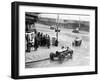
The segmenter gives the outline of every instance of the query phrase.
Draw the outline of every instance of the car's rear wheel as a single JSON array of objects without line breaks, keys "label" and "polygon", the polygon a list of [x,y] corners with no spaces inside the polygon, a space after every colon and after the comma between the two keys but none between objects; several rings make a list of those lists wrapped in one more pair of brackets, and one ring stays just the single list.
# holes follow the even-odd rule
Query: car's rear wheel
[{"label": "car's rear wheel", "polygon": [[59,61],[63,61],[65,57],[63,54],[60,54],[58,57],[58,59]]},{"label": "car's rear wheel", "polygon": [[74,46],[74,42],[72,42],[72,46]]},{"label": "car's rear wheel", "polygon": [[54,57],[55,55],[52,51],[50,54],[50,60],[54,60]]},{"label": "car's rear wheel", "polygon": [[82,40],[80,40],[80,42],[79,46],[81,46],[82,42]]},{"label": "car's rear wheel", "polygon": [[70,51],[70,59],[72,59],[73,53],[73,51],[74,50]]}]

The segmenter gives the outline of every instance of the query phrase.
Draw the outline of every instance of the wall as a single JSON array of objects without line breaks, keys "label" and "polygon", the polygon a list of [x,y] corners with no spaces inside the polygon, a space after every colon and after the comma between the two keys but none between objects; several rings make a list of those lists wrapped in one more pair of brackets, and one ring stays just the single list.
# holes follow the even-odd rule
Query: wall
[{"label": "wall", "polygon": [[[0,3],[0,38],[1,36],[0,45],[0,81],[12,81],[14,80],[10,78],[10,72],[11,70],[10,71],[11,66],[10,68],[11,62],[10,64],[11,60],[11,2],[15,0],[1,0]],[[78,5],[76,4],[81,5],[96,6],[98,6],[98,10],[100,10],[100,0],[20,0],[23,1],[37,2],[50,3],[66,4]],[[34,79],[34,80],[35,80],[38,81],[48,81],[46,80],[50,81],[52,80],[53,81],[59,81],[57,80],[62,81],[95,81],[93,80],[98,81],[100,80],[100,74],[96,75],[92,75],[76,76],[62,77],[44,78],[38,79]],[[33,80],[33,79],[29,79],[30,80],[26,79],[26,81],[33,81]],[[100,14],[98,17],[99,22],[100,20],[100,16],[99,18]],[[98,28],[98,30],[99,32],[100,28]],[[100,38],[97,40],[100,41]],[[100,25],[99,23],[98,27],[100,26]],[[100,68],[100,65],[98,62],[99,66]],[[100,11],[97,12],[100,13]],[[98,56],[99,58],[100,56],[100,55]],[[99,43],[98,45],[100,45]],[[100,35],[100,32],[99,33]],[[99,61],[100,63],[100,60]]]}]

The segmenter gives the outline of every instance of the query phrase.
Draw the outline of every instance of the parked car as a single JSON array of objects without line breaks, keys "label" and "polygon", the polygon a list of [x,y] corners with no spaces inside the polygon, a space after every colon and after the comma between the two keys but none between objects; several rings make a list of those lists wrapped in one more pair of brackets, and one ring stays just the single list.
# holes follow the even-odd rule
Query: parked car
[{"label": "parked car", "polygon": [[55,53],[51,52],[50,55],[50,60],[53,60],[51,61],[55,60],[56,57],[59,61],[63,61],[65,58],[66,57],[72,59],[73,51],[73,50],[68,47],[64,48],[66,47],[62,47],[61,49],[56,51]]}]

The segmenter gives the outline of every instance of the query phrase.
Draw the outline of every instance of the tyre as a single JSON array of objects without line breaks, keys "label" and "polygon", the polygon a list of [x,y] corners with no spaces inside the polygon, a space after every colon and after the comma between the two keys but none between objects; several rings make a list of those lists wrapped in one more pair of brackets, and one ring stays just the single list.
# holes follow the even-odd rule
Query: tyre
[{"label": "tyre", "polygon": [[72,59],[73,53],[73,51],[74,50],[70,51],[70,59]]},{"label": "tyre", "polygon": [[50,60],[52,60],[53,62],[55,54],[52,52],[50,54]]},{"label": "tyre", "polygon": [[74,46],[74,42],[72,42],[72,46]]},{"label": "tyre", "polygon": [[82,43],[82,40],[80,40],[80,47]]},{"label": "tyre", "polygon": [[60,54],[58,57],[58,59],[59,61],[63,61],[65,57],[63,54]]},{"label": "tyre", "polygon": [[79,42],[77,40],[75,43],[75,46],[78,46],[79,44]]}]

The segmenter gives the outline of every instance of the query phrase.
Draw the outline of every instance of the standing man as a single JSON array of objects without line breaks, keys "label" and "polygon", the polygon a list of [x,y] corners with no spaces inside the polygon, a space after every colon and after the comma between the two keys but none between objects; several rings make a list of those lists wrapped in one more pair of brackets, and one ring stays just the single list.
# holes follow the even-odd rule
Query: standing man
[{"label": "standing man", "polygon": [[38,45],[37,34],[34,39],[34,51],[37,51]]},{"label": "standing man", "polygon": [[31,50],[31,45],[30,34],[28,32],[26,35],[27,46],[27,50],[25,51],[30,52]]},{"label": "standing man", "polygon": [[55,42],[55,46],[58,46],[58,40],[56,38]]},{"label": "standing man", "polygon": [[46,40],[47,47],[50,48],[50,37],[49,34]]}]

